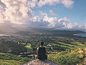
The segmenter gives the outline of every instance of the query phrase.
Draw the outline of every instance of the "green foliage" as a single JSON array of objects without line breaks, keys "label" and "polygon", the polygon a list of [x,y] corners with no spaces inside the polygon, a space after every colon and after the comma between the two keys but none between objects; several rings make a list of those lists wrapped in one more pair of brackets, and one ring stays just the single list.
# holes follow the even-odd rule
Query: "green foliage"
[{"label": "green foliage", "polygon": [[31,44],[29,43],[24,47],[26,48],[28,52],[32,51]]},{"label": "green foliage", "polygon": [[51,49],[53,50],[57,50],[66,51],[67,49],[67,51],[72,49],[81,48],[86,48],[86,46],[85,46],[82,44],[78,42],[77,41],[78,45],[77,44],[73,44],[72,41],[70,44],[62,42],[57,42],[57,41],[54,43],[50,45],[52,46]]},{"label": "green foliage", "polygon": [[36,58],[28,58],[26,57],[22,58],[24,57],[19,57],[19,56],[8,53],[0,53],[0,65],[19,65],[27,62],[35,59]]},{"label": "green foliage", "polygon": [[34,58],[30,58],[32,59],[25,57],[20,60],[20,61],[22,64],[29,61],[36,59]]},{"label": "green foliage", "polygon": [[0,41],[0,52],[5,53],[10,50],[12,50],[11,54],[12,52],[12,54],[16,54],[16,55],[24,51],[27,51],[27,49],[23,46],[20,44],[19,44],[12,42],[7,42],[1,43]]},{"label": "green foliage", "polygon": [[76,64],[82,61],[76,56],[78,55],[75,54],[71,55],[68,54],[64,55],[58,56],[56,60],[59,62],[56,62],[62,65],[69,65]]},{"label": "green foliage", "polygon": [[[83,59],[84,55],[84,53],[82,49],[79,48],[77,49],[67,51],[63,51],[55,55],[52,54],[51,57],[50,55],[48,59],[52,61],[61,65],[70,65],[79,63],[83,60],[80,59]],[[51,58],[52,56],[52,60]],[[55,58],[55,56],[56,56],[56,57]]]},{"label": "green foliage", "polygon": [[0,65],[20,65],[21,63],[21,62],[14,60],[0,60]]},{"label": "green foliage", "polygon": [[8,53],[0,53],[0,59],[7,60],[16,60],[18,61],[23,58],[21,57],[19,57],[19,56]]}]

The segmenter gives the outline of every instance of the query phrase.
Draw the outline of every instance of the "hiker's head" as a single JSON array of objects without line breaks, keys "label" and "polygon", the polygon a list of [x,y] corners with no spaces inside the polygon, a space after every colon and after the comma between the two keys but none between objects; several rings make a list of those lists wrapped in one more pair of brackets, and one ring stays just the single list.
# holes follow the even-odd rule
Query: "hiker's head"
[{"label": "hiker's head", "polygon": [[43,47],[44,42],[42,41],[41,40],[40,45],[42,45]]}]

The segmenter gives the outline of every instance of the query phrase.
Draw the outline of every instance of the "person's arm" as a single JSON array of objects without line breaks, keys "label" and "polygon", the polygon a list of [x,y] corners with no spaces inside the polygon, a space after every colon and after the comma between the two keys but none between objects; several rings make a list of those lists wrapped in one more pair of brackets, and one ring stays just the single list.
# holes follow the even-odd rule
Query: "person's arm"
[{"label": "person's arm", "polygon": [[37,54],[38,56],[38,52],[39,48],[37,48]]},{"label": "person's arm", "polygon": [[47,55],[47,49],[45,47],[46,53]]}]

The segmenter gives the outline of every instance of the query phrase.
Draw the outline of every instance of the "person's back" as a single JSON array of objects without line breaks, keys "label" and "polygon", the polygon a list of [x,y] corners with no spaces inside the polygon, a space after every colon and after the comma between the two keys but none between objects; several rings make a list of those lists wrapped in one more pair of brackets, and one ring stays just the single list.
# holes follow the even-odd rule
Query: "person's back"
[{"label": "person's back", "polygon": [[43,60],[47,59],[47,54],[46,56],[47,52],[47,49],[44,47],[43,46],[44,42],[41,42],[40,45],[41,46],[37,48],[37,57],[38,59]]},{"label": "person's back", "polygon": [[46,52],[45,47],[39,47],[38,55],[38,59],[42,60],[46,59]]}]

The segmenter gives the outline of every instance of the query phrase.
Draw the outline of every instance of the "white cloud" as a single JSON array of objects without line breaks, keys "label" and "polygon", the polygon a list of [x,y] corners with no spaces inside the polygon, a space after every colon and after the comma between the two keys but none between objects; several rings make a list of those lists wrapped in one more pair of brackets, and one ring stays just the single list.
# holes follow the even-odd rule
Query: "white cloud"
[{"label": "white cloud", "polygon": [[40,20],[41,19],[37,16],[34,17],[30,20],[34,22],[39,22]]},{"label": "white cloud", "polygon": [[65,17],[63,18],[62,18],[57,21],[61,22],[65,21],[63,22],[67,21],[65,22],[70,22],[70,20]]},{"label": "white cloud", "polygon": [[86,24],[73,23],[69,23],[68,25],[67,23],[64,29],[68,29],[77,30],[85,30],[86,28]]},{"label": "white cloud", "polygon": [[37,5],[40,7],[42,7],[42,6],[47,4],[51,5],[55,5],[61,3],[59,4],[63,4],[66,8],[71,8],[74,3],[74,1],[72,0],[40,0]]},{"label": "white cloud", "polygon": [[74,3],[74,1],[72,0],[38,0],[40,1],[36,0],[28,0],[28,6],[30,6],[32,8],[37,7],[35,6],[41,7],[47,4],[51,5],[62,4],[67,8],[71,8]]},{"label": "white cloud", "polygon": [[38,0],[28,0],[28,5],[32,8],[36,7],[36,6],[38,2]]},{"label": "white cloud", "polygon": [[0,23],[4,23],[4,19],[3,12],[3,8],[4,7],[0,6]]},{"label": "white cloud", "polygon": [[47,13],[43,13],[43,11],[39,11],[40,14],[44,16],[47,16]]},{"label": "white cloud", "polygon": [[41,7],[44,5],[48,4],[51,5],[58,4],[59,2],[59,0],[41,0],[38,2],[38,6]]},{"label": "white cloud", "polygon": [[[34,26],[35,27],[44,27],[49,28],[62,29],[67,29],[72,30],[70,29],[75,30],[82,30],[86,29],[86,24],[72,23],[69,21],[71,20],[65,17],[59,19],[56,17],[48,17],[46,14],[43,19],[44,20],[39,20],[41,19],[37,16],[33,18],[30,25]],[[68,23],[69,23],[69,24],[68,25]]]},{"label": "white cloud", "polygon": [[74,1],[70,0],[61,0],[61,3],[67,8],[71,8],[74,3]]},{"label": "white cloud", "polygon": [[53,15],[57,15],[59,14],[52,11],[54,10],[49,10],[49,12]]},{"label": "white cloud", "polygon": [[28,25],[32,27],[32,26],[35,27],[40,27],[53,28],[62,28],[66,27],[66,22],[67,22],[71,21],[65,17],[60,19],[59,19],[56,17],[48,17],[48,15],[45,15],[43,19],[40,19],[39,16],[36,16],[31,19]]},{"label": "white cloud", "polygon": [[[71,29],[80,29],[78,30],[82,29],[86,29],[86,24],[72,23],[70,21],[71,20],[65,17],[59,19],[56,17],[48,17],[47,13],[45,13],[41,11],[39,11],[40,14],[44,16],[45,17],[41,20],[39,16],[37,16],[33,17],[33,11],[29,8],[31,7],[33,8],[34,7],[38,4],[39,7],[43,7],[42,6],[47,4],[52,5],[56,4],[61,3],[66,7],[69,8],[73,5],[74,1],[70,0],[40,0],[39,2],[36,0],[0,0],[0,2],[1,2],[5,5],[1,5],[0,3],[0,23],[4,23],[9,24],[15,26],[13,27],[20,26],[17,24],[19,24],[24,27],[27,25],[35,27],[39,26],[37,27],[47,27],[56,28]],[[53,16],[54,15],[57,13],[54,13],[51,9],[50,12]],[[69,22],[69,25],[68,23]]]},{"label": "white cloud", "polygon": [[[27,0],[1,0],[2,3],[6,5],[5,10],[6,11],[1,11],[0,14],[0,17],[2,20],[0,20],[5,22],[6,21],[10,21],[10,23],[19,24],[23,24],[27,23],[25,22],[28,18],[28,21],[32,16],[33,12],[30,8],[29,6],[28,8],[27,2],[26,4]],[[1,15],[2,14],[3,12],[3,15]],[[1,17],[2,17],[3,18],[1,18]]]},{"label": "white cloud", "polygon": [[74,29],[79,28],[80,24],[78,23],[71,23],[67,24],[66,28],[71,29],[76,28]]},{"label": "white cloud", "polygon": [[65,17],[60,19],[59,19],[56,17],[52,17],[44,16],[43,22],[44,21],[45,21],[49,22],[48,26],[50,27],[59,28],[65,27],[66,23],[67,22],[71,21]]}]

